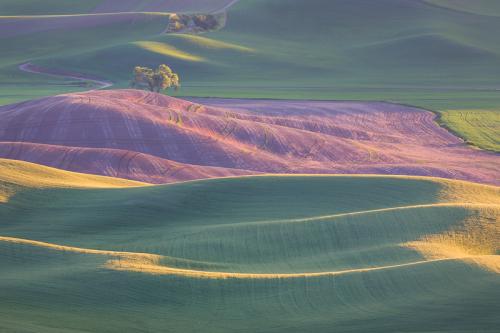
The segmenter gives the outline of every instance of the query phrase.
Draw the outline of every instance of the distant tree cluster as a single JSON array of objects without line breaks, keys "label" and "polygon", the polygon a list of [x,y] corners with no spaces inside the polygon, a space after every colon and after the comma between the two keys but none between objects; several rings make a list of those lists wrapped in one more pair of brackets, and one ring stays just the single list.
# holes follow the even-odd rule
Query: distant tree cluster
[{"label": "distant tree cluster", "polygon": [[213,15],[195,15],[192,19],[196,26],[199,27],[204,30],[208,31],[217,29],[219,22],[215,16]]},{"label": "distant tree cluster", "polygon": [[172,33],[173,32],[188,32],[197,33],[201,32],[212,31],[220,28],[224,23],[226,17],[222,14],[207,14],[209,15],[201,14],[172,14],[170,17],[170,22],[166,32]]},{"label": "distant tree cluster", "polygon": [[159,92],[163,90],[167,90],[172,87],[176,90],[180,87],[180,82],[178,74],[174,73],[169,66],[163,64],[158,66],[156,70],[150,69],[152,68],[138,66],[134,68],[134,78],[131,84],[132,88],[148,89],[153,92]]}]

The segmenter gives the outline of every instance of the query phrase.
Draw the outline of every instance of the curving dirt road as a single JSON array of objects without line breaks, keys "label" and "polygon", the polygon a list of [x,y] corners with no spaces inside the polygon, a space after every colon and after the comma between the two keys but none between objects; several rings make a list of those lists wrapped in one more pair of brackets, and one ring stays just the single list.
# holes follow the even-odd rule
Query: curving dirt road
[{"label": "curving dirt road", "polygon": [[30,73],[41,74],[58,77],[76,80],[83,82],[91,82],[95,87],[94,89],[90,89],[90,91],[98,89],[104,89],[113,86],[113,82],[98,79],[85,74],[79,73],[70,72],[61,70],[53,70],[44,68],[33,64],[29,62],[22,64],[18,66],[19,70]]}]

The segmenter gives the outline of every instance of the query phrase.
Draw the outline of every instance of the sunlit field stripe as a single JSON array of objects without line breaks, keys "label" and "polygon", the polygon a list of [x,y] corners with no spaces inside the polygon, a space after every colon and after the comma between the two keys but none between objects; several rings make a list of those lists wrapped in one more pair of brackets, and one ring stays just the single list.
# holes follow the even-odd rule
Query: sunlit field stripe
[{"label": "sunlit field stripe", "polygon": [[337,276],[347,274],[361,273],[392,269],[402,268],[431,263],[454,260],[470,261],[476,263],[486,262],[495,263],[495,267],[499,267],[499,256],[495,255],[468,255],[446,258],[440,258],[417,261],[400,264],[334,271],[318,272],[290,273],[252,273],[220,272],[184,269],[160,265],[161,260],[167,257],[153,254],[89,249],[62,245],[18,238],[0,236],[0,242],[39,247],[59,251],[93,255],[101,255],[115,258],[106,262],[104,267],[112,270],[142,273],[153,275],[171,275],[194,278],[221,279],[280,279]]}]

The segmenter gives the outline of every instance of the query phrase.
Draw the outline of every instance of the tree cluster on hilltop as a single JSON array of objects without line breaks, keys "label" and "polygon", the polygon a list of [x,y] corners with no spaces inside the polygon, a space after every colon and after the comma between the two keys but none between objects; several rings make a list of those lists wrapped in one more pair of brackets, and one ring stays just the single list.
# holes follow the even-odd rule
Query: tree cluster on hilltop
[{"label": "tree cluster on hilltop", "polygon": [[167,90],[172,87],[176,90],[180,87],[180,80],[178,74],[174,73],[170,67],[164,64],[158,66],[156,70],[146,67],[136,66],[134,69],[134,78],[130,85],[134,88],[146,88],[153,92],[159,92],[163,90]]}]

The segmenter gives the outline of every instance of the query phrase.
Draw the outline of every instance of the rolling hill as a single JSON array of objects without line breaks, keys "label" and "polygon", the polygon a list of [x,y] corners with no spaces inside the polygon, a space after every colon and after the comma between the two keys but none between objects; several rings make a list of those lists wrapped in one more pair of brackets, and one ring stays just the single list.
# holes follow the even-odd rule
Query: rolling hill
[{"label": "rolling hill", "polygon": [[[168,28],[172,17],[181,13],[200,12],[207,13],[222,12],[233,2],[228,0],[196,1],[138,1],[134,0],[126,1],[105,0],[85,2],[52,0],[41,5],[33,1],[3,1],[0,5],[0,42],[3,46],[0,55],[0,104],[27,99],[36,96],[44,96],[64,92],[88,89],[92,82],[84,84],[71,78],[38,75],[28,71],[23,71],[20,65],[43,59],[52,59],[56,57],[66,57],[71,58],[91,52],[146,39],[163,34]],[[73,73],[78,72],[62,65],[47,71],[54,73]],[[103,80],[110,80],[105,73],[98,73],[94,76]]]},{"label": "rolling hill", "polygon": [[498,30],[500,22],[497,18],[448,9],[417,0],[384,0],[375,2],[366,0],[340,1],[317,0],[305,2],[299,0],[239,1],[229,8],[227,22],[222,30],[201,35],[206,40],[236,45],[254,52],[244,52],[226,48],[209,47],[198,39],[167,35],[148,36],[145,40],[163,44],[203,58],[204,62],[198,63],[166,54],[159,54],[141,48],[140,44],[118,44],[69,57],[55,55],[40,59],[39,63],[49,67],[61,66],[94,74],[99,73],[114,81],[121,87],[128,82],[130,69],[139,62],[152,66],[161,61],[168,62],[185,78],[182,94],[229,97],[258,97],[325,99],[353,98],[401,100],[427,106],[444,106],[454,104],[451,96],[462,100],[466,92],[473,93],[478,100],[468,99],[467,103],[481,104],[492,103],[486,99],[495,99],[500,55],[496,36],[488,32]]},{"label": "rolling hill", "polygon": [[[500,5],[490,0],[50,0],[4,0],[0,2],[0,314],[0,333],[251,332],[273,333],[316,332],[497,333],[500,292],[500,42]],[[134,65],[154,67],[165,62],[181,75],[182,88],[173,96],[128,89]]]},{"label": "rolling hill", "polygon": [[[23,332],[107,332],[134,331],[231,332],[242,330],[261,332],[314,332],[391,331],[492,332],[498,325],[497,309],[500,270],[498,242],[500,205],[500,192],[498,187],[432,178],[381,176],[269,176],[206,180],[171,185],[134,187],[138,184],[99,177],[92,181],[100,186],[118,181],[121,188],[85,188],[84,176],[19,162],[0,160],[0,188],[8,190],[8,200],[0,206],[0,256],[2,301],[0,305],[0,330]],[[51,183],[42,187],[24,179],[38,179],[45,174],[50,174]],[[78,178],[78,188],[64,188],[71,177]],[[22,177],[13,178],[10,172],[13,168],[22,172]]]},{"label": "rolling hill", "polygon": [[468,148],[461,140],[437,125],[433,113],[417,108],[383,102],[332,102],[211,99],[195,99],[191,102],[153,93],[136,90],[109,90],[61,95],[0,107],[0,157],[28,161],[74,171],[120,177],[153,183],[163,183],[181,180],[259,173],[309,173],[406,174],[443,177],[498,184],[499,155]]},{"label": "rolling hill", "polygon": [[26,188],[34,189],[51,188],[115,188],[139,186],[144,186],[147,184],[122,179],[75,173],[47,167],[31,163],[19,161],[0,159],[0,172],[1,176],[0,197],[0,202],[5,203],[9,201],[10,197]]},{"label": "rolling hill", "polygon": [[[38,96],[52,95],[57,93],[91,89],[92,84],[86,84],[72,78],[36,74],[29,71],[21,71],[22,65],[38,58],[52,57],[56,54],[72,56],[82,53],[116,44],[125,43],[164,31],[169,22],[170,14],[148,13],[124,13],[120,14],[104,14],[40,16],[16,17],[8,16],[0,17],[0,41],[3,45],[0,57],[0,103],[23,100]],[[49,72],[63,73],[73,73],[62,67]],[[101,73],[94,76],[105,81],[105,74]]]},{"label": "rolling hill", "polygon": [[[369,1],[315,0],[306,2],[299,0],[248,0],[234,3],[227,0],[196,1],[98,0],[82,2],[52,0],[40,7],[32,1],[7,1],[0,3],[0,25],[2,49],[0,56],[0,105],[42,96],[88,89],[81,81],[20,72],[18,65],[31,62],[48,72],[77,73],[114,82],[117,88],[128,88],[131,69],[137,65],[155,66],[166,62],[180,73],[183,85],[180,95],[189,96],[348,100],[382,100],[406,103],[445,112],[467,112],[476,118],[485,116],[484,110],[492,110],[498,119],[500,53],[498,38],[493,32],[500,29],[498,7],[494,1],[396,0]],[[169,12],[210,12],[219,11],[231,4],[223,29],[199,35],[164,33],[169,24]],[[499,147],[462,131],[467,122],[449,123],[447,119],[460,119],[456,117],[443,117],[446,127],[459,129],[458,134],[480,148],[500,151]],[[58,14],[58,16],[22,18],[18,16]],[[485,134],[498,141],[497,131],[489,131]],[[476,127],[472,131],[482,131]],[[76,17],[65,16],[82,14]]]}]

